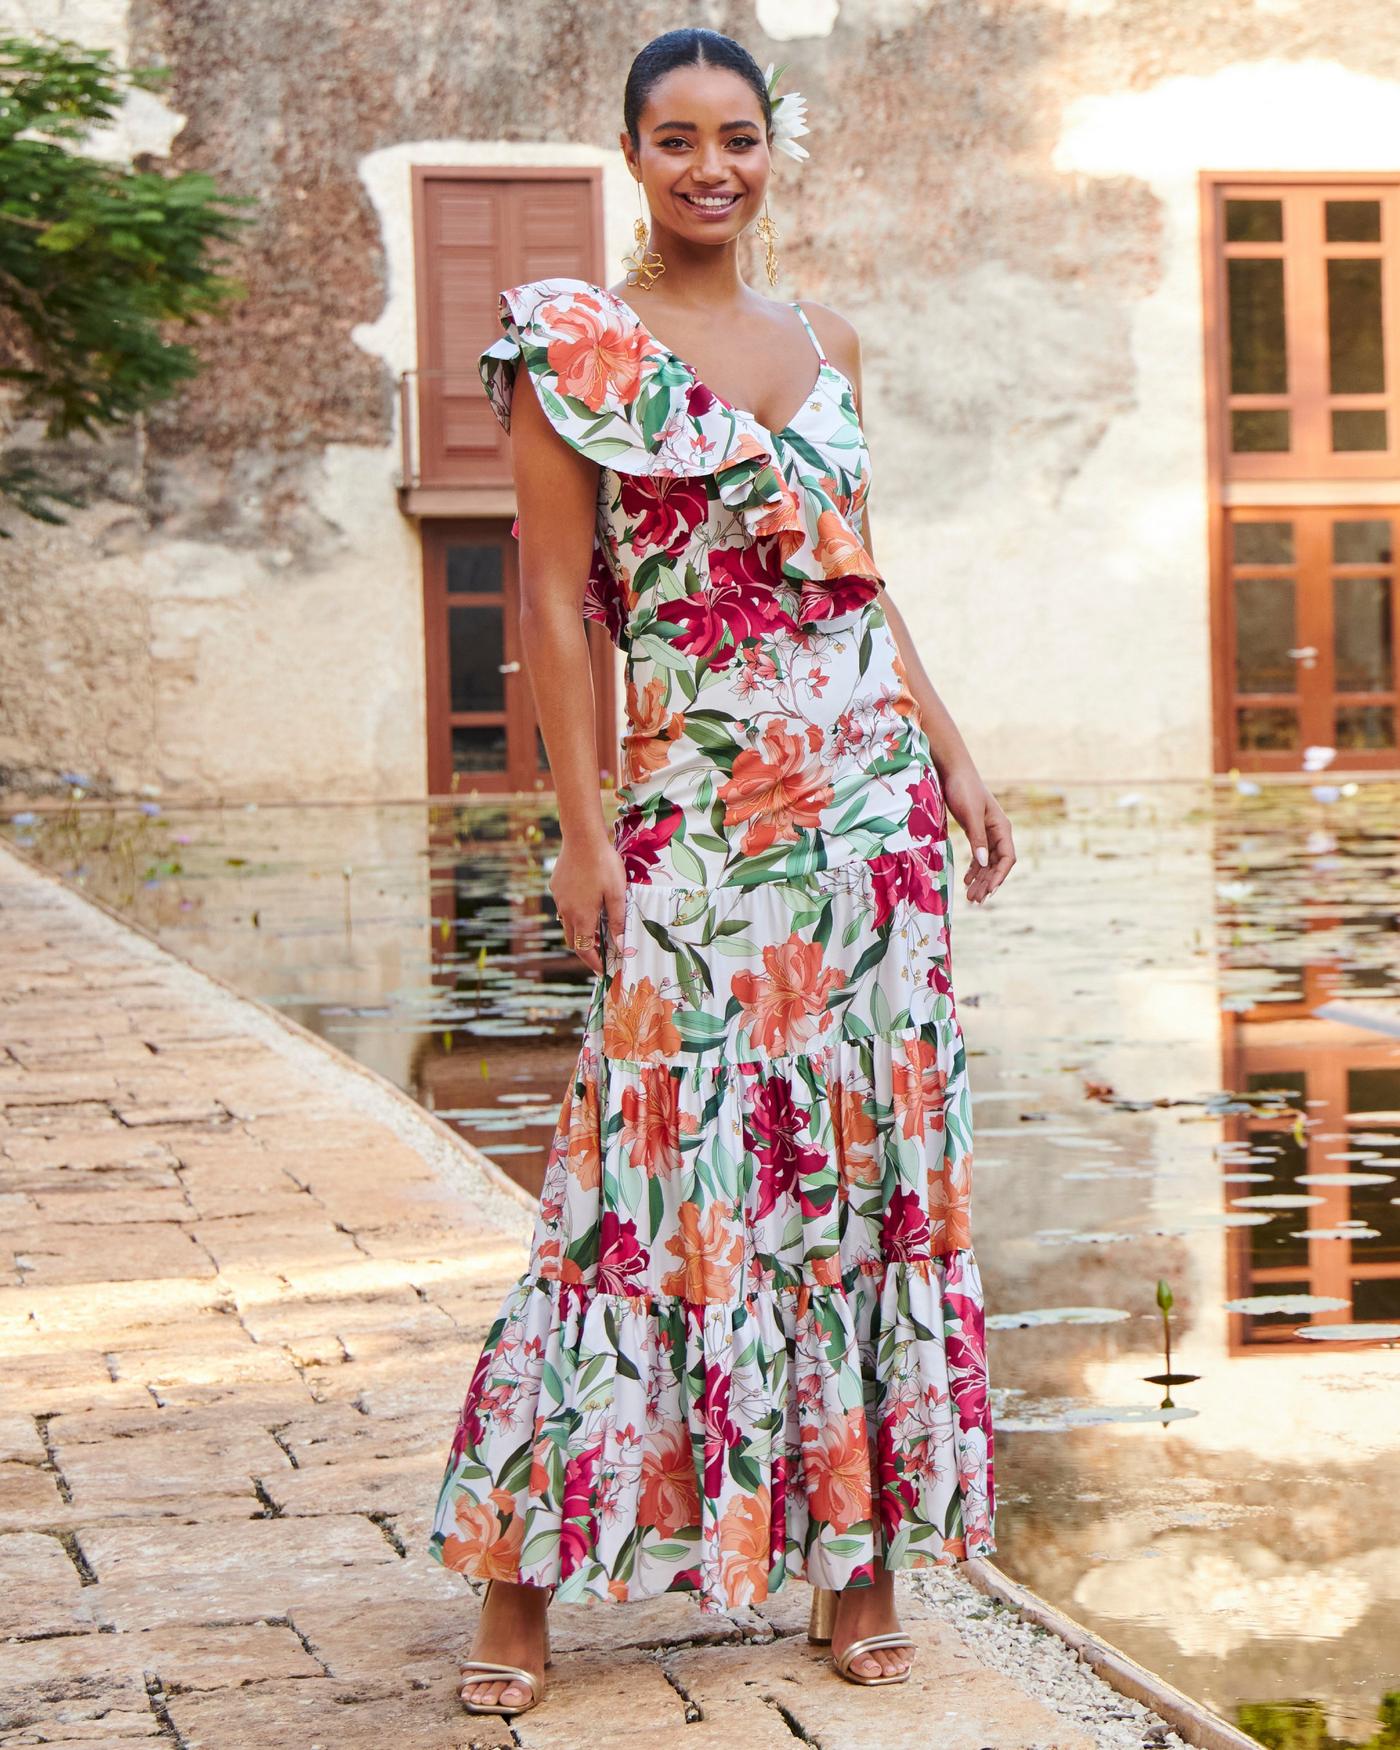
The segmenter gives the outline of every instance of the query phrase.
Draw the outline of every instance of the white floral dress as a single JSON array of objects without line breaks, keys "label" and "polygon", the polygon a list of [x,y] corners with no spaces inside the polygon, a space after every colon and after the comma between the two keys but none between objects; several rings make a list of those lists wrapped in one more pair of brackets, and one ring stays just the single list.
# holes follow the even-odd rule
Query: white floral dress
[{"label": "white floral dress", "polygon": [[831,1589],[869,1581],[875,1555],[897,1569],[994,1552],[993,1451],[981,1285],[971,1237],[972,1132],[965,1049],[950,977],[952,849],[940,784],[880,601],[882,581],[857,532],[871,469],[849,382],[828,359],[799,305],[817,355],[814,387],[789,425],[776,432],[714,395],[617,295],[578,278],[554,276],[500,294],[503,335],[479,361],[491,404],[505,428],[522,366],[559,436],[600,465],[596,536],[585,610],[626,652],[627,717],[615,838],[629,872],[624,949],[600,979],[548,1162],[528,1268],[507,1295],[468,1385],[442,1483],[430,1548],[447,1567],[557,1588],[561,1601],[692,1592],[706,1611],[760,1602],[794,1574]]}]

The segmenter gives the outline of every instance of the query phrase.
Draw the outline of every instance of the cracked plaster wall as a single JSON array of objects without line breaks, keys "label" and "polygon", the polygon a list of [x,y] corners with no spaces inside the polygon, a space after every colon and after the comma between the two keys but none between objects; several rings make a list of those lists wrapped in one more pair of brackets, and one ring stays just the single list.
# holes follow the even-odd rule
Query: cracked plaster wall
[{"label": "cracked plaster wall", "polygon": [[[1227,9],[1195,0],[893,0],[736,3],[706,5],[702,20],[740,36],[810,98],[810,161],[778,160],[772,204],[781,229],[782,295],[829,301],[863,333],[874,546],[938,684],[991,778],[1202,776],[1211,765],[1196,173],[1201,168],[1367,168],[1400,162],[1400,14],[1371,0],[1249,0]],[[173,68],[163,100],[129,116],[111,150],[160,152],[261,198],[261,219],[240,252],[248,300],[202,337],[203,376],[148,423],[141,446],[113,445],[107,490],[64,531],[26,529],[0,549],[7,626],[0,655],[0,764],[75,765],[174,795],[400,795],[421,792],[424,774],[421,591],[417,534],[396,510],[394,377],[414,353],[408,169],[413,162],[596,162],[604,165],[609,279],[627,242],[635,196],[616,147],[625,46],[642,37],[626,7],[345,0],[317,9],[271,0],[221,8],[180,0],[0,0],[0,24],[64,31]],[[696,20],[692,10],[664,4],[647,15],[649,29]]]}]

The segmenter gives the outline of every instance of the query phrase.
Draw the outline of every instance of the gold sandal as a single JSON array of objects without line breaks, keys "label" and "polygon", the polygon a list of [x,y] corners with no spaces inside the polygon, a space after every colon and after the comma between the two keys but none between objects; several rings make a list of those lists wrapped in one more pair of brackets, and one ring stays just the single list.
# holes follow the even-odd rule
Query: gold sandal
[{"label": "gold sandal", "polygon": [[[464,1710],[473,1714],[486,1714],[512,1718],[534,1707],[543,1697],[545,1686],[543,1677],[521,1667],[489,1661],[469,1659],[461,1662],[458,1697]],[[529,1689],[529,1699],[520,1703],[493,1702],[489,1703],[471,1701],[461,1692],[471,1683],[493,1679],[522,1682]],[[552,1663],[548,1617],[544,1625],[544,1664],[547,1669]],[[488,1579],[482,1601],[483,1612],[489,1598],[493,1581]],[[468,1672],[476,1673],[471,1679],[464,1675]]]},{"label": "gold sandal", "polygon": [[[874,1676],[853,1672],[850,1668],[853,1661],[873,1649],[883,1647],[914,1647],[915,1643],[906,1632],[899,1630],[868,1636],[851,1642],[833,1662],[838,1674],[851,1683],[872,1686],[907,1682],[912,1674],[912,1665],[899,1673]],[[808,1630],[808,1642],[818,1645],[830,1645],[833,1637],[838,1596],[835,1590],[814,1587]]]}]

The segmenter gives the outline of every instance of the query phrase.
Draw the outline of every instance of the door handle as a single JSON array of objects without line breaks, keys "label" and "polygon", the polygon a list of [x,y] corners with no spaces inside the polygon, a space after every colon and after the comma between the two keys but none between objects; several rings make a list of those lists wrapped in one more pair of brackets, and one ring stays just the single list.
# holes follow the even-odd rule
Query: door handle
[{"label": "door handle", "polygon": [[521,672],[522,663],[518,660],[498,665],[498,672],[504,675],[511,675]]},{"label": "door handle", "polygon": [[1318,654],[1317,648],[1312,646],[1302,646],[1288,649],[1287,653],[1290,657],[1302,661],[1303,665],[1308,668],[1315,666],[1315,660]]}]

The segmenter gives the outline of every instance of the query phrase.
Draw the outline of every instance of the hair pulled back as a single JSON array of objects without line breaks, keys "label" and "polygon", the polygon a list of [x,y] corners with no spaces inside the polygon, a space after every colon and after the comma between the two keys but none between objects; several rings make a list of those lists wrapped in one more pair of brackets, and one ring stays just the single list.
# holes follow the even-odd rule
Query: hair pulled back
[{"label": "hair pulled back", "polygon": [[766,131],[772,129],[772,107],[762,71],[748,49],[731,37],[704,27],[689,27],[670,30],[652,39],[638,52],[629,69],[624,92],[624,123],[634,148],[640,149],[639,120],[653,86],[667,73],[681,66],[704,65],[727,68],[742,77],[751,87],[759,101]]}]

